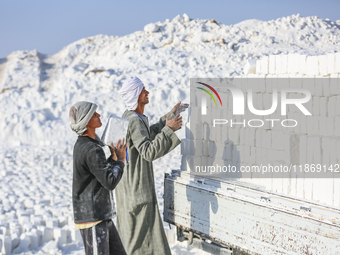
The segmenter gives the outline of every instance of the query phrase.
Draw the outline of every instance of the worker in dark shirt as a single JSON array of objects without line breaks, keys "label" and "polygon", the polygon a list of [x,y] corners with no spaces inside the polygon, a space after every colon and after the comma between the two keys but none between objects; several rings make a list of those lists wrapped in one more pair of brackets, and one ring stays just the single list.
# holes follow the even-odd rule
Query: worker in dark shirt
[{"label": "worker in dark shirt", "polygon": [[75,225],[80,230],[84,243],[86,255],[99,254],[105,255],[112,254],[126,254],[120,238],[112,220],[114,212],[114,204],[112,190],[116,187],[122,176],[126,158],[126,145],[123,140],[118,142],[115,147],[111,142],[111,155],[107,160],[102,148],[103,144],[95,133],[95,129],[102,126],[100,115],[96,111],[98,107],[96,104],[82,101],[75,104],[70,109],[69,116],[71,123],[71,129],[79,135],[74,147],[73,156],[73,206]]}]

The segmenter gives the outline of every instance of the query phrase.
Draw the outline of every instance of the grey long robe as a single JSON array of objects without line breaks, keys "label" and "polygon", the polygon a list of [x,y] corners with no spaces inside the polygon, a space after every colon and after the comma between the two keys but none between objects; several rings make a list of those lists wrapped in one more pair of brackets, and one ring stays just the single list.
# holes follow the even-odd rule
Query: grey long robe
[{"label": "grey long robe", "polygon": [[[132,111],[126,110],[122,117],[128,120],[129,124],[126,141],[128,147],[129,161],[125,166],[123,177],[115,190],[116,194],[117,212],[117,228],[127,254],[132,255],[140,254],[143,255],[162,255],[171,254],[164,230],[163,225],[159,211],[155,190],[154,177],[152,161],[166,154],[175,148],[180,142],[177,136],[169,127],[165,125],[166,115],[162,117],[159,122],[149,127],[148,118],[143,117]],[[171,118],[175,116],[172,112]]]}]

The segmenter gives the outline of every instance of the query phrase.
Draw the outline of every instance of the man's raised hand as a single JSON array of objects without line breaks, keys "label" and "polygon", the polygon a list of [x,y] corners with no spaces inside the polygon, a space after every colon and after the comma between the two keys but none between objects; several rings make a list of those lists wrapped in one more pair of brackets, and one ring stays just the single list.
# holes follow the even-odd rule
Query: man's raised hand
[{"label": "man's raised hand", "polygon": [[175,105],[172,110],[172,112],[176,115],[177,115],[185,111],[189,106],[189,104],[183,103],[182,105],[181,101]]},{"label": "man's raised hand", "polygon": [[[127,144],[124,144],[125,140],[123,137],[122,141],[122,143],[120,139],[119,139],[116,145],[117,146],[113,146],[113,144],[111,141],[111,147],[112,159],[120,161],[122,161],[124,164],[126,160],[126,152]],[[115,153],[112,153],[113,152]]]},{"label": "man's raised hand", "polygon": [[179,102],[173,107],[172,111],[175,115],[176,113],[177,108],[181,103],[181,101]]},{"label": "man's raised hand", "polygon": [[174,131],[178,130],[182,125],[182,118],[179,114],[177,115],[172,119],[170,119],[170,117],[171,113],[170,112],[167,116],[166,121],[166,125],[168,126]]}]

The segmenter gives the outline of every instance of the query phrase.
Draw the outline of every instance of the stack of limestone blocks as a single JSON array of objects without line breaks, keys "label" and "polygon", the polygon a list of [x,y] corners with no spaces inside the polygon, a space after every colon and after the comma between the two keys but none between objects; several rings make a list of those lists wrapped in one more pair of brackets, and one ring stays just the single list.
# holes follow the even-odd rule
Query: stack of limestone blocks
[{"label": "stack of limestone blocks", "polygon": [[[272,102],[272,96],[273,88],[298,88],[308,89],[312,96],[311,100],[303,105],[313,114],[307,117],[295,106],[288,106],[286,116],[281,116],[280,107],[270,117],[251,114],[245,107],[245,116],[233,116],[231,111],[232,107],[232,101],[229,94],[222,97],[227,97],[228,109],[219,110],[214,106],[212,100],[207,100],[207,116],[213,116],[213,118],[232,119],[237,122],[241,122],[245,119],[298,119],[298,125],[293,128],[286,128],[276,124],[272,128],[269,121],[262,128],[253,128],[241,125],[230,126],[218,125],[212,130],[212,123],[206,122],[205,117],[201,115],[200,103],[191,106],[191,116],[195,116],[200,120],[194,125],[187,122],[186,131],[186,138],[182,140],[181,152],[182,156],[181,171],[192,171],[197,165],[224,165],[247,166],[258,165],[264,162],[280,162],[285,165],[296,164],[296,165],[313,164],[331,165],[340,164],[340,84],[339,80],[340,68],[340,52],[318,56],[311,56],[296,54],[266,56],[256,62],[256,72],[238,78],[243,78],[235,84],[246,92],[250,84],[246,82],[247,78],[263,78],[265,82],[256,82],[252,79],[251,87],[253,94],[254,108],[259,109],[270,109]],[[252,179],[242,179],[242,181],[262,186],[266,190],[322,203],[331,206],[340,208],[340,173],[327,171],[322,179],[310,178],[304,178],[304,174],[292,174],[292,178],[263,178],[259,175],[254,174]],[[313,80],[316,82],[304,82],[304,79],[288,79],[291,78],[322,78]]]}]

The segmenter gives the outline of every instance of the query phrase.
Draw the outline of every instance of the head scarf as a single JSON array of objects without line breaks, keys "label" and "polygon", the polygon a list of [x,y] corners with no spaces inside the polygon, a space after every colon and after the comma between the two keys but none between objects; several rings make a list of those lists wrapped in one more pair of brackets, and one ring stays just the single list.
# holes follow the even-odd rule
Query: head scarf
[{"label": "head scarf", "polygon": [[86,126],[90,120],[97,109],[99,105],[90,102],[82,101],[74,104],[70,109],[69,114],[69,118],[71,122],[70,126],[72,130],[78,134],[78,135],[82,135],[87,129]]},{"label": "head scarf", "polygon": [[144,86],[144,85],[141,80],[137,77],[130,77],[124,82],[122,88],[117,92],[121,95],[124,102],[128,110],[134,110],[137,108],[138,104],[138,99],[141,92]]}]

